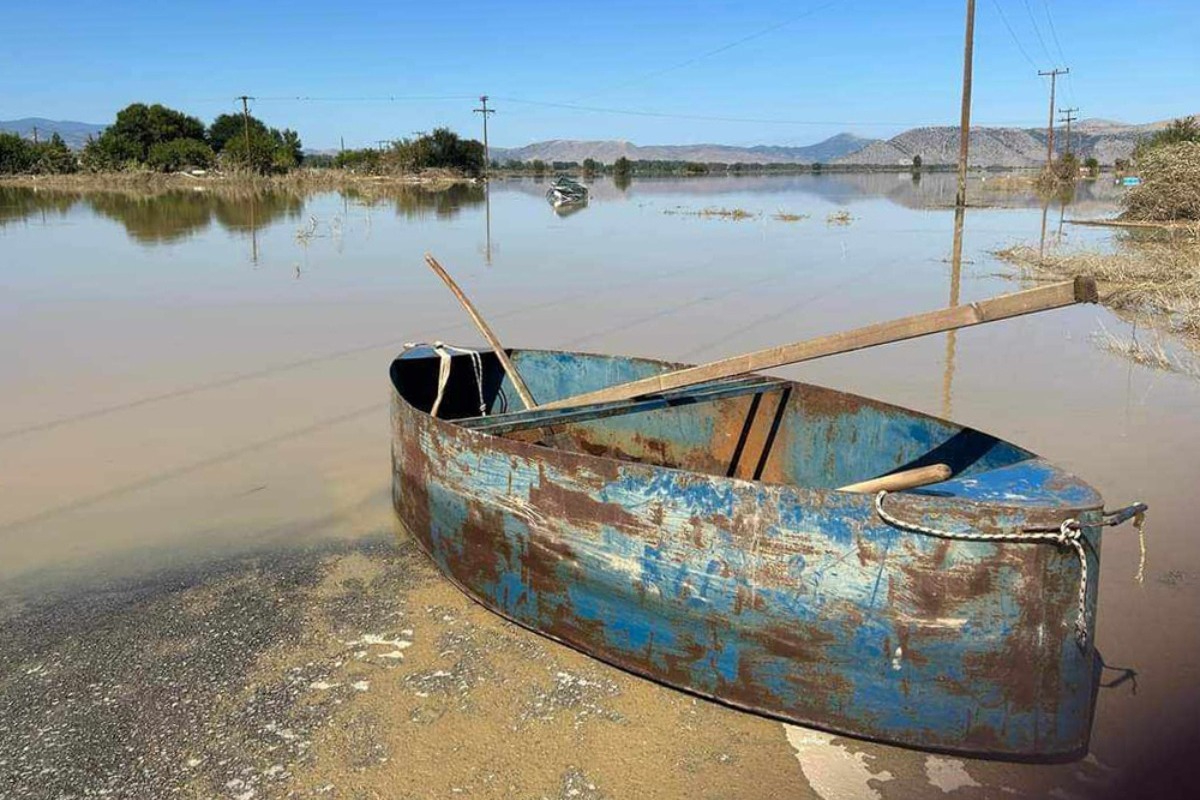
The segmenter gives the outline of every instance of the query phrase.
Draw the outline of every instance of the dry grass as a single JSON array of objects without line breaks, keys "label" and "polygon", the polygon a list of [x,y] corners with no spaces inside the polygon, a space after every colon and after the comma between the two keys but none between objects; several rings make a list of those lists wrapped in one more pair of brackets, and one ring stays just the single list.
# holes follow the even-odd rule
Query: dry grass
[{"label": "dry grass", "polygon": [[999,257],[1016,265],[1026,276],[1036,279],[1059,279],[1079,275],[1090,275],[1100,284],[1101,301],[1125,317],[1137,321],[1144,321],[1157,329],[1181,336],[1190,347],[1200,349],[1200,224],[1153,234],[1141,231],[1120,234],[1113,251],[1105,253],[1087,250],[1050,250],[1041,255],[1036,247],[1019,245],[997,252]]},{"label": "dry grass", "polygon": [[1122,218],[1133,220],[1158,221],[1181,220],[1200,220],[1200,142],[1182,142],[1153,148],[1138,158],[1138,166],[1142,183],[1129,191],[1123,199],[1126,210]]},{"label": "dry grass", "polygon": [[374,187],[417,186],[435,189],[472,181],[448,170],[427,170],[422,173],[390,176],[368,176],[335,169],[298,169],[282,175],[260,175],[256,173],[225,173],[211,172],[197,176],[186,173],[163,173],[144,171],[36,176],[0,176],[0,186],[10,186],[82,192],[107,191],[135,191],[149,194],[186,189],[226,194],[255,193],[267,191],[298,192],[328,191],[346,188],[370,189]]},{"label": "dry grass", "polygon": [[1036,187],[1036,175],[1014,173],[994,176],[988,175],[980,184],[985,191],[1001,193],[1025,193],[1034,191]]},{"label": "dry grass", "polygon": [[664,210],[663,214],[697,216],[705,218],[719,218],[737,221],[756,218],[760,215],[741,208],[728,209],[724,208],[708,208],[700,210],[688,210],[680,208]]},{"label": "dry grass", "polygon": [[808,218],[810,216],[806,214],[797,214],[780,211],[773,215],[773,219],[783,222],[797,222]]},{"label": "dry grass", "polygon": [[826,219],[827,224],[832,225],[838,225],[845,226],[851,224],[854,218],[848,210],[843,209],[829,214]]}]

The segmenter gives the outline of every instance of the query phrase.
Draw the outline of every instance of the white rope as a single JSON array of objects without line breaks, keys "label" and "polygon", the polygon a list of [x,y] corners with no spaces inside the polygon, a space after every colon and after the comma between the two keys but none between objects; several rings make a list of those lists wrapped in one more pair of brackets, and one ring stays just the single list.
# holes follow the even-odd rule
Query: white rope
[{"label": "white rope", "polygon": [[449,345],[440,341],[436,341],[431,345],[424,343],[404,343],[403,348],[406,351],[420,347],[430,347],[439,357],[438,388],[436,397],[430,412],[431,416],[436,417],[444,396],[444,391],[449,379],[452,362],[452,353],[456,353],[469,355],[473,367],[478,393],[480,416],[487,416],[486,404],[483,388],[483,371],[481,353],[476,350]]},{"label": "white rope", "polygon": [[[1077,556],[1080,566],[1080,576],[1078,592],[1078,609],[1075,627],[1076,638],[1081,648],[1086,648],[1088,639],[1087,593],[1088,571],[1086,553],[1083,542],[1083,527],[1079,520],[1072,518],[1064,520],[1057,530],[1024,530],[1004,533],[956,532],[933,528],[898,519],[884,509],[883,500],[889,493],[883,489],[875,496],[875,507],[880,518],[894,527],[946,539],[963,541],[1006,542],[1055,544],[1061,547],[1070,546]],[[1144,523],[1144,510],[1134,516],[1134,525],[1142,537]],[[1102,512],[1106,519],[1098,525],[1118,525],[1122,520],[1109,521],[1107,517],[1117,517],[1121,512]],[[1142,542],[1142,560],[1144,565],[1144,536]]]}]

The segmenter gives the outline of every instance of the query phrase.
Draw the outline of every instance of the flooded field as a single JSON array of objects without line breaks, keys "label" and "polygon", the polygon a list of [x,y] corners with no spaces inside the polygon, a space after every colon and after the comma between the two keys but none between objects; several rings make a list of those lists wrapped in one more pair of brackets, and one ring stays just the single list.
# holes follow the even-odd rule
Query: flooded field
[{"label": "flooded field", "polygon": [[452,272],[507,345],[630,354],[697,362],[1023,288],[993,251],[1022,241],[1049,248],[1108,243],[1109,230],[1065,223],[1115,212],[1119,189],[1102,179],[1051,205],[974,182],[962,236],[962,259],[953,259],[953,175],[868,174],[638,180],[623,188],[598,180],[587,207],[559,216],[544,200],[545,183],[519,179],[432,193],[416,189],[295,196],[203,192],[75,194],[0,187],[0,699],[0,797],[120,796],[337,797],[868,797],[1106,795],[1174,771],[1171,745],[1200,737],[1200,552],[1188,503],[1200,476],[1200,380],[1136,364],[1096,344],[1096,335],[1131,336],[1131,325],[1099,306],[1079,307],[810,363],[778,372],[957,420],[1027,447],[1091,481],[1111,504],[1150,503],[1145,581],[1137,583],[1139,541],[1126,527],[1105,536],[1096,643],[1106,666],[1087,759],[1066,765],[1019,765],[931,755],[818,733],[730,710],[621,673],[492,617],[452,589],[391,526],[387,366],[406,341],[481,346],[473,327],[421,258],[429,250]]}]

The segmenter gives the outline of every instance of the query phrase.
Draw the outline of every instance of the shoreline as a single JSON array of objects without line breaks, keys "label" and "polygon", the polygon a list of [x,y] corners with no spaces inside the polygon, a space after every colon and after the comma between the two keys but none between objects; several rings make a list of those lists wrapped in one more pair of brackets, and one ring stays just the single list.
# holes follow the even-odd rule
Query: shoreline
[{"label": "shoreline", "polygon": [[265,191],[304,191],[349,188],[376,188],[407,187],[439,190],[458,185],[480,184],[483,180],[442,170],[400,175],[365,175],[330,169],[301,169],[282,175],[266,175],[210,172],[200,175],[183,172],[166,173],[132,172],[77,173],[54,175],[0,175],[0,187],[43,189],[59,191],[161,191],[186,190],[199,191],[244,190]]}]

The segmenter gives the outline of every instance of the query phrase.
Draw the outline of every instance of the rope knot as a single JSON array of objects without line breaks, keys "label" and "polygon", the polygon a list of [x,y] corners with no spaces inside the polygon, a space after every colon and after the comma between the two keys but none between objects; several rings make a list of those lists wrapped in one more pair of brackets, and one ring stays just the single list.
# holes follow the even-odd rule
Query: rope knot
[{"label": "rope knot", "polygon": [[1055,539],[1060,546],[1066,546],[1078,542],[1082,535],[1082,524],[1076,519],[1070,518],[1063,521],[1059,528],[1059,532]]}]

